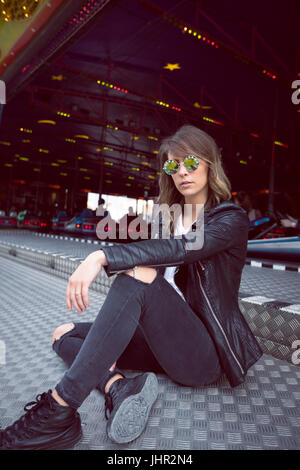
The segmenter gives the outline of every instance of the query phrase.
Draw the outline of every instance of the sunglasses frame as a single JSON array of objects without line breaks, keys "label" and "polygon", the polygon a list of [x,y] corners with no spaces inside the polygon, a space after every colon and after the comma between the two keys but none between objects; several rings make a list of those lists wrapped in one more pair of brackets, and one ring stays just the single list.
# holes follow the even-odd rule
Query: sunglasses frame
[{"label": "sunglasses frame", "polygon": [[[194,171],[198,168],[200,160],[199,158],[194,155],[190,154],[192,155],[188,155],[184,158],[183,163],[185,167],[189,172],[193,172]],[[166,160],[163,166],[163,169],[167,175],[171,175],[175,174],[179,171],[180,165],[176,160]],[[177,170],[171,173],[167,172],[166,167],[166,165],[170,162],[176,162],[177,164]],[[192,158],[196,163],[196,168],[192,169],[187,168],[187,167],[185,164],[186,159],[189,159],[187,158]]]}]

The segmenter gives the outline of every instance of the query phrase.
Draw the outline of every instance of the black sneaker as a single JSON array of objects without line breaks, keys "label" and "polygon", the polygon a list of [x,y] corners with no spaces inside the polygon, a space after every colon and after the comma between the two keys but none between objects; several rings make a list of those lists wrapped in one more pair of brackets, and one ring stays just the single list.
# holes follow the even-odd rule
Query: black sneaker
[{"label": "black sneaker", "polygon": [[[145,373],[132,378],[119,379],[110,386],[109,392],[105,396],[105,415],[108,420],[107,427],[107,433],[110,439],[117,443],[126,443],[134,440],[142,433],[146,425],[151,408],[157,397],[158,393],[158,383],[155,374],[151,373]],[[108,410],[110,411],[110,416],[106,415]]]},{"label": "black sneaker", "polygon": [[49,392],[38,395],[36,400],[25,405],[24,409],[26,412],[20,419],[16,421],[10,426],[0,432],[0,450],[27,450],[68,449],[75,445],[80,439],[82,434],[80,417],[77,411],[69,407],[59,405],[54,399],[51,394],[51,390],[47,391]]}]

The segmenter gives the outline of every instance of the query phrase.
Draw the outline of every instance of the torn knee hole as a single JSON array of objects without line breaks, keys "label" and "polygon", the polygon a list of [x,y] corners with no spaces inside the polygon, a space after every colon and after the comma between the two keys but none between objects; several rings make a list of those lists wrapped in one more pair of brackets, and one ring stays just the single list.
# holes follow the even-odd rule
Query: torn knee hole
[{"label": "torn knee hole", "polygon": [[60,326],[56,328],[52,336],[52,344],[53,344],[57,341],[63,336],[67,333],[75,328],[75,327],[74,323],[68,323],[66,324],[60,325]]}]

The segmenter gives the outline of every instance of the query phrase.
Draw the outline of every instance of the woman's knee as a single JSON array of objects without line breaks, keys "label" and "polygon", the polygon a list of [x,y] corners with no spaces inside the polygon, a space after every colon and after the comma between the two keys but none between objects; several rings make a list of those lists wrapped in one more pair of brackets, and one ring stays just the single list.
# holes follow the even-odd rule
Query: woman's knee
[{"label": "woman's knee", "polygon": [[70,331],[75,328],[75,327],[74,323],[70,322],[70,323],[63,324],[56,328],[53,333],[52,338],[52,345],[64,335]]}]

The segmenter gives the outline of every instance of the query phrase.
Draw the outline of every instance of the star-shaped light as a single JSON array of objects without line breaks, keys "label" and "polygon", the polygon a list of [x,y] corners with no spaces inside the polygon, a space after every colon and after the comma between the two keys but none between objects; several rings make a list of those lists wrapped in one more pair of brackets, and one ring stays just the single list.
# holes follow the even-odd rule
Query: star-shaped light
[{"label": "star-shaped light", "polygon": [[173,64],[169,63],[166,63],[168,64],[164,66],[164,68],[172,71],[175,70],[181,69],[180,65],[177,63]]}]

